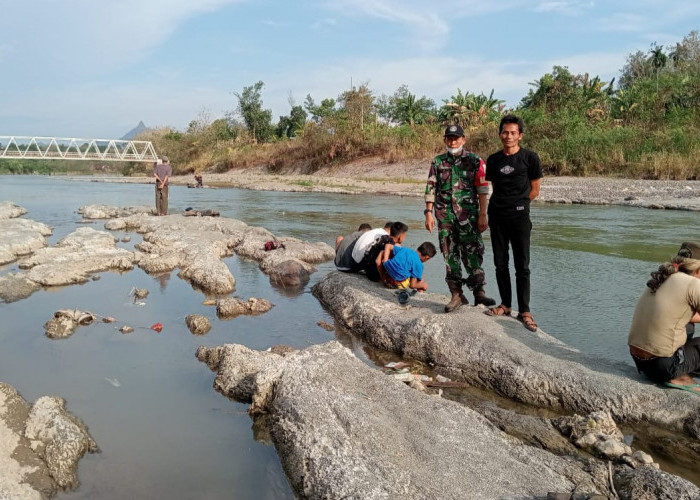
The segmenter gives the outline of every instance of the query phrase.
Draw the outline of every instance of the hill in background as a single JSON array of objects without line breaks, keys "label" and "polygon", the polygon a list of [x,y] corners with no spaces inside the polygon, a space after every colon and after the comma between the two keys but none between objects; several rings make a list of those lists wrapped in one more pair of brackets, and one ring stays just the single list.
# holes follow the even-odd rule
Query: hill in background
[{"label": "hill in background", "polygon": [[123,136],[122,135],[121,140],[131,140],[137,135],[142,133],[148,129],[143,122],[144,121],[139,121],[138,125],[132,129]]}]

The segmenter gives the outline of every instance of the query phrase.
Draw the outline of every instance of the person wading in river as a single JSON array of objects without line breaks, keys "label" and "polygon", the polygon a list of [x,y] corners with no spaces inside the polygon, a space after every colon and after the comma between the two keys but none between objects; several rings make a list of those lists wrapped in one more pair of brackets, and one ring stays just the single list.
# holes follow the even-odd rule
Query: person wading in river
[{"label": "person wading in river", "polygon": [[[490,306],[495,304],[494,300],[486,296],[484,289],[486,283],[483,268],[484,243],[481,234],[488,227],[486,210],[488,193],[488,184],[485,179],[484,162],[477,154],[467,151],[464,147],[466,140],[463,129],[458,125],[451,125],[446,128],[444,135],[444,142],[448,151],[435,157],[430,166],[425,193],[425,228],[432,233],[437,219],[439,243],[446,265],[446,281],[451,294],[451,299],[445,307],[445,312],[450,312],[469,302],[462,292],[463,282],[474,293],[475,304]],[[468,275],[466,280],[462,280],[462,264]]]}]

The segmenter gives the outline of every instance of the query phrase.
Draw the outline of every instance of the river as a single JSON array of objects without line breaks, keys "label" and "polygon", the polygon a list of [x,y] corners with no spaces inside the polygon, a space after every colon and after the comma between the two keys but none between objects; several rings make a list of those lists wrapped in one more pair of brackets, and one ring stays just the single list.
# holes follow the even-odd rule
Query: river
[{"label": "river", "polygon": [[[0,380],[14,386],[30,403],[45,393],[65,397],[69,410],[84,420],[102,451],[84,458],[79,465],[80,489],[58,495],[65,499],[177,498],[293,499],[274,447],[266,443],[263,432],[252,428],[246,405],[227,400],[212,389],[213,373],[193,356],[198,346],[238,342],[259,350],[280,343],[300,348],[338,338],[368,363],[372,362],[359,341],[319,328],[318,321],[334,322],[308,290],[334,266],[330,263],[321,264],[303,293],[287,294],[271,285],[256,263],[233,257],[225,259],[237,281],[235,294],[243,298],[264,297],[276,305],[267,315],[218,321],[212,308],[202,305],[204,296],[173,274],[151,277],[139,269],[123,274],[103,272],[100,279],[81,285],[41,291],[22,301],[0,305]],[[535,205],[533,209],[532,286],[531,309],[542,330],[579,349],[631,365],[626,348],[627,331],[635,303],[651,271],[662,261],[673,256],[683,240],[698,239],[697,213],[607,206]],[[436,242],[437,236],[424,231],[421,199],[386,196],[267,192],[230,189],[189,189],[173,185],[170,194],[170,213],[182,212],[186,207],[217,209],[223,216],[240,219],[253,226],[263,226],[277,234],[333,244],[336,235],[352,233],[362,221],[378,227],[391,220],[401,220],[410,226],[405,245],[414,247],[426,240]],[[49,245],[83,225],[76,209],[84,204],[153,205],[153,186],[38,176],[1,176],[0,200],[12,201],[29,210],[25,217],[53,226]],[[79,328],[69,339],[51,340],[44,336],[43,324],[61,308],[76,308],[115,317],[134,326],[165,325],[161,334],[143,327],[123,336],[109,323]],[[426,276],[432,291],[448,294],[440,255],[426,264]],[[185,315],[200,312],[212,319],[212,330],[202,338],[191,335],[184,322]],[[489,241],[485,259],[488,293],[498,299]],[[147,288],[151,293],[140,307],[129,296],[132,287]],[[119,243],[130,250],[142,237],[131,232],[131,243]],[[17,263],[0,267],[0,275],[18,270]],[[103,220],[89,225],[102,230]]]}]

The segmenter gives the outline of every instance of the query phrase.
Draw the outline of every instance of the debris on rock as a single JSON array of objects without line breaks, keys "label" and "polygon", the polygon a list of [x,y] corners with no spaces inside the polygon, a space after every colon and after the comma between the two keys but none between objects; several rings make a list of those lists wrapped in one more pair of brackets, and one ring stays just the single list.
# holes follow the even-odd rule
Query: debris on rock
[{"label": "debris on rock", "polygon": [[150,329],[155,331],[159,333],[162,331],[163,327],[162,323],[158,322],[150,326]]},{"label": "debris on rock", "polygon": [[196,314],[191,314],[185,317],[185,322],[192,334],[197,335],[203,335],[210,331],[211,326],[210,322],[208,318],[202,315]]},{"label": "debris on rock", "polygon": [[323,328],[328,331],[334,331],[335,329],[336,328],[332,325],[324,321],[319,321],[318,320],[317,325]]},{"label": "debris on rock", "polygon": [[76,310],[60,310],[54,313],[54,317],[49,320],[44,326],[47,336],[54,339],[70,337],[78,326],[90,324],[96,320],[96,316],[92,313]]},{"label": "debris on rock", "polygon": [[146,298],[149,294],[149,292],[147,289],[133,288],[132,287],[131,295],[133,295],[134,299],[142,299]]},{"label": "debris on rock", "polygon": [[586,416],[574,415],[553,420],[554,425],[578,447],[583,449],[596,456],[611,460],[617,460],[626,455],[632,456],[632,448],[624,442],[624,436],[617,426],[609,412],[605,411],[598,411]]}]

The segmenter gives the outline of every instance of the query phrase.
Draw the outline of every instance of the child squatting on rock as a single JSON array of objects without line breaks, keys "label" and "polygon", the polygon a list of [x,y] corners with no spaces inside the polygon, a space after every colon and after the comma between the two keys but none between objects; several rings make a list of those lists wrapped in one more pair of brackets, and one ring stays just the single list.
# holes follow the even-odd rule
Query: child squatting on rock
[{"label": "child squatting on rock", "polygon": [[[384,252],[377,257],[378,268],[382,282],[388,287],[402,289],[411,288],[420,291],[427,291],[428,287],[427,283],[423,278],[424,263],[433,257],[436,253],[436,248],[431,242],[424,242],[415,250],[395,245],[387,244],[384,249]],[[382,261],[385,256],[388,257]]]}]

